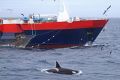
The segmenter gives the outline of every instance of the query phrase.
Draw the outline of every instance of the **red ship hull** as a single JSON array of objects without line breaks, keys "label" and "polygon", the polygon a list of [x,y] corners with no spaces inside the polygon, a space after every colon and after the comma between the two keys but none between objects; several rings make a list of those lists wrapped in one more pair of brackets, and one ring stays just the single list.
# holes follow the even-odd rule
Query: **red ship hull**
[{"label": "red ship hull", "polygon": [[107,22],[107,20],[84,20],[82,21],[75,21],[70,23],[68,22],[47,22],[41,23],[27,24],[1,24],[0,27],[0,31],[4,33],[19,33],[23,32],[27,30],[56,30],[69,29],[73,29],[88,28],[99,28],[104,27],[104,26]]},{"label": "red ship hull", "polygon": [[[1,36],[0,40],[2,41],[6,35],[2,35],[5,34],[15,34],[14,36],[15,41],[7,44],[14,44],[15,46],[19,46],[23,45],[23,42],[18,39],[18,35],[21,35],[25,37],[24,42],[27,41],[24,46],[27,47],[44,48],[52,48],[69,47],[74,46],[83,45],[88,42],[90,41],[93,42],[99,34],[101,31],[103,27],[104,27],[108,20],[80,20],[82,21],[65,22],[44,22],[40,23],[26,24],[0,24],[0,28]],[[2,42],[1,43],[2,45]]]}]

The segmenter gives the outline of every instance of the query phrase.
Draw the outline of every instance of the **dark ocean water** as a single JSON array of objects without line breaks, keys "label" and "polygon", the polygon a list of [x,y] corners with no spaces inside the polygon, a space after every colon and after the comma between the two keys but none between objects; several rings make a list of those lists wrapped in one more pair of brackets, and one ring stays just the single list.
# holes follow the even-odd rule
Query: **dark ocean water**
[{"label": "dark ocean water", "polygon": [[[82,47],[58,49],[46,50],[37,50],[39,49],[29,50],[22,49],[10,48],[0,47],[0,80],[120,80],[120,19],[110,19],[110,20],[103,31],[100,34],[94,43],[93,46],[89,47]],[[80,75],[69,75],[53,74],[49,74],[41,72],[42,69],[51,68],[55,66],[55,61],[58,61],[63,67],[78,70],[82,70],[83,73]]]}]

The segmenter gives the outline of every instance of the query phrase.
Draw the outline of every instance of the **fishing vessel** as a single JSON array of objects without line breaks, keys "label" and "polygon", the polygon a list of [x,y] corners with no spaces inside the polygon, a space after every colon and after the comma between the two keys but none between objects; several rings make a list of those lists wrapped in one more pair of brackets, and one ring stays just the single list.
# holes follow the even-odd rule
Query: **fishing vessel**
[{"label": "fishing vessel", "polygon": [[76,17],[70,18],[68,14],[65,6],[63,2],[63,11],[58,13],[57,17],[56,15],[47,15],[33,14],[28,16],[30,17],[25,17],[24,14],[20,14],[25,18],[10,19],[12,18],[1,18],[0,21],[0,44],[1,46],[5,45],[17,47],[30,48],[51,48],[62,48],[76,46],[83,46],[87,43],[88,43],[92,44],[97,37],[108,21],[108,19],[82,19],[78,17]]}]

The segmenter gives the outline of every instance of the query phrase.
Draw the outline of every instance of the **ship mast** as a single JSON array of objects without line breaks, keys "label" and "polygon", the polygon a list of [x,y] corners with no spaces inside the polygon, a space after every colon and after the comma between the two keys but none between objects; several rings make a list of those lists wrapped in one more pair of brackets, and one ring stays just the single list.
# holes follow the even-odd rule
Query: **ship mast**
[{"label": "ship mast", "polygon": [[[61,3],[63,7],[62,7],[62,11],[59,12],[58,14],[57,20],[58,22],[68,21],[69,20],[69,15],[67,11],[66,6],[64,2],[64,0],[60,0],[60,6],[61,6]],[[59,10],[61,10],[60,8]],[[61,8],[61,7],[60,7]]]},{"label": "ship mast", "polygon": [[[66,6],[64,0],[58,0],[60,1],[60,5],[58,14],[57,19],[58,22],[69,21],[69,15],[67,11]],[[53,1],[55,2],[56,0]],[[42,0],[42,1],[43,1],[44,0]]]}]

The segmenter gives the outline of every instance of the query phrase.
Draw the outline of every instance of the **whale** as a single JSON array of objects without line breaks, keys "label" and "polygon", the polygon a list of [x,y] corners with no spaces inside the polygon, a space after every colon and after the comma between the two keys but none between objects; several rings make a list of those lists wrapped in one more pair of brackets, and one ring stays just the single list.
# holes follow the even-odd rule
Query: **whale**
[{"label": "whale", "polygon": [[44,69],[44,72],[51,73],[64,74],[68,75],[77,74],[81,74],[82,72],[83,71],[79,71],[71,69],[61,67],[59,63],[56,61],[56,67],[55,67],[51,69]]}]

